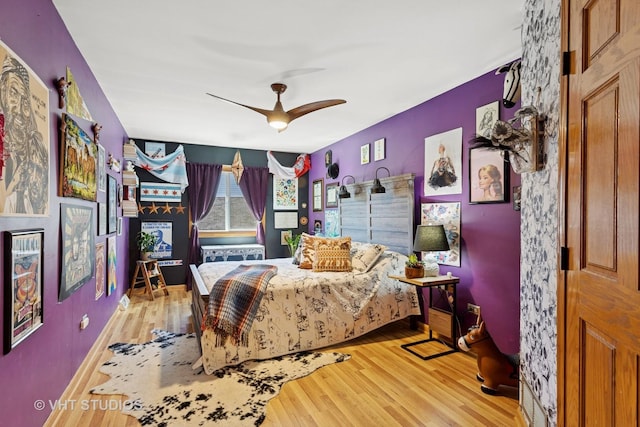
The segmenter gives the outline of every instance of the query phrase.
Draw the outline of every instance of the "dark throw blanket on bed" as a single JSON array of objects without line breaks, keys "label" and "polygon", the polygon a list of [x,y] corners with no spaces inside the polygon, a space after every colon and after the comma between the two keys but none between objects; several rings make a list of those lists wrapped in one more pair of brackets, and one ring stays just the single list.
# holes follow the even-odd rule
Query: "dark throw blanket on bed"
[{"label": "dark throw blanket on bed", "polygon": [[231,338],[233,345],[248,346],[248,334],[268,282],[277,272],[277,266],[260,265],[241,265],[219,278],[210,290],[208,312],[203,323],[202,329],[208,328],[212,329],[216,335],[216,346],[222,346],[228,338]]}]

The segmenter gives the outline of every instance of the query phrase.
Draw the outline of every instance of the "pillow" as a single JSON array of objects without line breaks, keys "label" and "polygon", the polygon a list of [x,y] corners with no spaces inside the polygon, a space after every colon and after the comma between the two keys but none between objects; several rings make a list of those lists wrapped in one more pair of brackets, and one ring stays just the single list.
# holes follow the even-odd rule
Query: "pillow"
[{"label": "pillow", "polygon": [[315,237],[303,232],[299,244],[300,251],[299,258],[299,268],[306,269],[311,269],[313,264],[314,256],[314,241]]},{"label": "pillow", "polygon": [[325,238],[316,238],[314,242],[314,252],[313,271],[319,272],[324,271],[347,272],[352,270],[351,257],[350,253],[351,245],[351,237],[331,239]]},{"label": "pillow", "polygon": [[386,246],[379,244],[359,244],[352,256],[352,266],[355,271],[362,273],[369,271],[387,248]]}]

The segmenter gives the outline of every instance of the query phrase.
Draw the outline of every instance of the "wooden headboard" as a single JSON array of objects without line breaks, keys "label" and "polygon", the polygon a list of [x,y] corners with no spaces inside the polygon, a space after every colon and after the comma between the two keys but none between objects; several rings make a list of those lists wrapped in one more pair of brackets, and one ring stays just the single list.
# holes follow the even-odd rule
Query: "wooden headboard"
[{"label": "wooden headboard", "polygon": [[380,178],[380,182],[386,189],[386,193],[371,194],[370,191],[373,186],[373,180],[352,184],[345,184],[351,194],[351,198],[339,199],[340,231],[341,236],[350,236],[355,241],[383,244],[391,250],[407,255],[413,253],[414,211],[414,182],[415,174],[406,174],[385,178]]}]

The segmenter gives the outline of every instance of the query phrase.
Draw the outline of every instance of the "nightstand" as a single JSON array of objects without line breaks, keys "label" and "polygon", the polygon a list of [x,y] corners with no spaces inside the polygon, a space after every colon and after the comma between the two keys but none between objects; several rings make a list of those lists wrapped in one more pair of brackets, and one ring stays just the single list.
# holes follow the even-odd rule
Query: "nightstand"
[{"label": "nightstand", "polygon": [[[422,288],[429,288],[429,303],[427,308],[429,315],[429,338],[412,343],[402,345],[401,347],[424,360],[430,359],[453,353],[458,350],[457,343],[456,317],[455,319],[457,297],[456,290],[460,278],[453,276],[441,275],[439,276],[408,279],[404,276],[396,276],[390,275],[389,277],[408,284],[415,285],[422,301]],[[427,355],[422,355],[413,350],[411,347],[424,343],[434,341],[442,341],[433,337],[434,330],[439,335],[449,338],[451,341],[450,349],[438,353]],[[451,305],[451,311],[444,310],[433,306],[433,292],[434,288],[443,292],[450,292],[452,300]]]}]

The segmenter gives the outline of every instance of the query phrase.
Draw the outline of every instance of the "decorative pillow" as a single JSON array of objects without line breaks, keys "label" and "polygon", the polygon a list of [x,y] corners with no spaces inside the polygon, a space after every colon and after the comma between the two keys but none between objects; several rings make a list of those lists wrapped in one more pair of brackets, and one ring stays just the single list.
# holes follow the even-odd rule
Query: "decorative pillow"
[{"label": "decorative pillow", "polygon": [[299,260],[299,268],[306,269],[311,269],[313,263],[315,250],[314,249],[314,241],[316,237],[303,232],[299,244],[300,251]]},{"label": "decorative pillow", "polygon": [[330,239],[328,238],[316,238],[314,242],[314,253],[313,271],[323,271],[346,272],[352,270],[351,257],[350,251],[351,247],[351,237]]},{"label": "decorative pillow", "polygon": [[352,255],[352,266],[355,271],[362,273],[369,271],[387,248],[386,246],[379,244],[360,244]]}]

